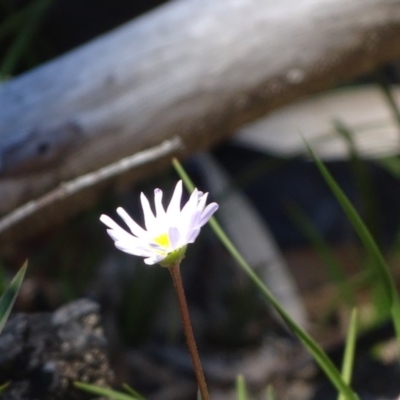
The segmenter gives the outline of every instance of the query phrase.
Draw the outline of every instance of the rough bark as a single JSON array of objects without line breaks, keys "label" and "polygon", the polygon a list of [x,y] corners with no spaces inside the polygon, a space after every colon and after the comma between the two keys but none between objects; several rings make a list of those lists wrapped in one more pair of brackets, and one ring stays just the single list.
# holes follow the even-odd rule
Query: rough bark
[{"label": "rough bark", "polygon": [[[0,215],[7,214],[21,204],[41,196],[64,181],[70,180],[177,135],[185,145],[184,156],[210,147],[233,134],[239,127],[297,98],[332,86],[369,71],[390,60],[400,56],[400,2],[384,0],[283,0],[278,2],[274,0],[175,0],[59,58],[0,86]],[[72,215],[93,203],[99,195],[99,191],[93,192],[91,201],[74,201],[58,210],[58,215]],[[44,212],[39,218],[51,225],[51,217]],[[138,179],[138,174],[131,171],[126,173],[131,181]],[[157,166],[165,167],[169,161],[164,158]],[[147,168],[146,174],[154,173],[154,168]],[[25,233],[19,229],[14,239]]]}]

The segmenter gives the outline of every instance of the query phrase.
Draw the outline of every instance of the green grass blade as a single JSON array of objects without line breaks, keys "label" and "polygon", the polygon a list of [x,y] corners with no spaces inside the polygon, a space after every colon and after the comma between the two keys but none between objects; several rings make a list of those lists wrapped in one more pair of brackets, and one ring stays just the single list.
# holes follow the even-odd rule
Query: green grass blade
[{"label": "green grass blade", "polygon": [[138,392],[130,386],[128,384],[124,383],[122,386],[126,391],[126,392],[135,397],[141,400],[145,400],[144,396],[143,396]]},{"label": "green grass blade", "polygon": [[275,395],[274,390],[272,385],[269,385],[267,388],[267,400],[275,400]]},{"label": "green grass blade", "polygon": [[387,156],[389,157],[385,157],[374,160],[374,163],[387,171],[390,175],[396,179],[400,179],[400,161],[397,156]]},{"label": "green grass blade", "polygon": [[[347,336],[344,356],[342,368],[342,375],[343,379],[346,383],[350,385],[354,363],[356,343],[357,338],[358,320],[358,314],[356,309],[353,309],[352,312]],[[346,400],[341,393],[337,400]]]},{"label": "green grass blade", "polygon": [[98,395],[107,397],[114,400],[140,400],[143,398],[133,396],[110,389],[97,386],[80,382],[74,382],[75,387],[84,391]]},{"label": "green grass blade", "polygon": [[[209,222],[211,227],[217,236],[247,275],[259,289],[261,293],[273,307],[287,325],[307,349],[324,372],[328,377],[333,385],[344,395],[347,400],[358,400],[358,398],[348,385],[345,383],[336,367],[322,349],[301,327],[297,325],[280,305],[272,294],[262,281],[243,258],[234,245],[226,235],[221,227],[218,223],[215,218],[211,218]],[[192,191],[195,187],[177,159],[173,159],[173,164],[178,174],[182,179],[189,190]]]},{"label": "green grass blade", "polygon": [[297,325],[280,305],[270,291],[266,287],[259,277],[255,273],[238,252],[231,241],[227,237],[220,226],[217,221],[213,218],[210,222],[211,227],[231,254],[236,260],[249,277],[268,301],[275,309],[284,321],[312,355],[321,368],[327,375],[336,388],[346,396],[346,399],[358,399],[349,387],[342,379],[339,372],[326,354],[322,349],[302,328]]},{"label": "green grass blade", "polygon": [[[0,25],[0,40],[4,40],[6,36],[19,31],[24,24],[24,23],[36,6],[35,1],[16,11],[9,11],[9,14],[6,19],[4,19]],[[1,9],[0,12],[1,14]]]},{"label": "green grass blade", "polygon": [[10,382],[6,382],[6,383],[0,385],[0,393],[4,392],[8,386],[9,386]]},{"label": "green grass blade", "polygon": [[[367,167],[358,150],[353,138],[355,133],[339,120],[335,120],[334,125],[336,130],[343,138],[348,146],[350,162],[352,167],[356,185],[361,201],[361,209],[364,216],[365,223],[374,238],[379,238],[378,219],[377,215],[378,209],[375,192],[373,186]],[[380,285],[372,285],[371,292],[375,313],[378,319],[389,317],[388,308],[385,303],[385,297],[382,293],[383,287]],[[365,261],[367,269],[371,269],[373,261],[369,253],[367,253],[368,257]]]},{"label": "green grass blade", "polygon": [[13,279],[3,294],[0,298],[0,332],[2,331],[13,306],[24,278],[27,267],[27,263],[26,261],[19,271]]},{"label": "green grass blade", "polygon": [[25,23],[21,27],[18,33],[6,54],[0,65],[0,76],[5,77],[12,75],[19,61],[27,50],[28,49],[34,35],[40,24],[46,10],[52,0],[36,0],[35,5],[27,16]]},{"label": "green grass blade", "polygon": [[348,147],[350,158],[350,162],[352,167],[357,189],[361,199],[364,213],[367,224],[374,235],[378,235],[377,213],[378,207],[376,201],[375,191],[373,190],[373,186],[367,166],[364,161],[358,150],[354,140],[355,133],[342,122],[336,119],[333,123],[336,130],[344,139]]},{"label": "green grass blade", "polygon": [[248,398],[246,384],[243,375],[238,375],[236,381],[236,386],[237,400],[247,400]]},{"label": "green grass blade", "polygon": [[377,73],[378,83],[381,88],[385,98],[393,114],[395,120],[399,128],[400,128],[400,110],[398,106],[394,96],[387,78],[386,77],[382,70],[381,72]]},{"label": "green grass blade", "polygon": [[353,206],[323,163],[306,143],[309,151],[316,165],[344,211],[347,217],[352,224],[360,239],[369,254],[373,275],[372,279],[376,280],[376,286],[381,288],[380,292],[385,303],[387,310],[391,314],[395,329],[399,351],[400,351],[400,304],[396,288],[388,267],[379,249],[370,232]]}]

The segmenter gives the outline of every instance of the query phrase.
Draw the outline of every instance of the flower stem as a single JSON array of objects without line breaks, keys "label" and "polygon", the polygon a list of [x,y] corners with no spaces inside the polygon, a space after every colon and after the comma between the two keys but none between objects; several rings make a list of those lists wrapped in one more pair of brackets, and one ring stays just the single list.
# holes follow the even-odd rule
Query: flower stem
[{"label": "flower stem", "polygon": [[180,272],[180,264],[175,264],[168,268],[171,274],[173,281],[181,313],[183,327],[186,338],[186,340],[195,374],[202,400],[209,400],[210,398],[208,392],[206,383],[194,336],[191,323],[188,309]]}]

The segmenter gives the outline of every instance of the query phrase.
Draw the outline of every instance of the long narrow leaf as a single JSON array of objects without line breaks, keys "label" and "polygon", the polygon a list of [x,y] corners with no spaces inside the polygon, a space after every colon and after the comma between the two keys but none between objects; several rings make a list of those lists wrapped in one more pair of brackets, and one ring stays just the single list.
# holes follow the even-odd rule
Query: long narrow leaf
[{"label": "long narrow leaf", "polygon": [[0,332],[2,331],[13,306],[24,278],[27,267],[27,263],[26,261],[0,298]]},{"label": "long narrow leaf", "polygon": [[0,65],[0,76],[7,76],[13,74],[14,70],[22,56],[27,51],[36,31],[38,28],[46,10],[52,0],[37,0],[34,7],[27,16],[27,19],[18,32],[12,44],[6,54]]},{"label": "long narrow leaf", "polygon": [[[358,400],[358,398],[349,386],[345,383],[336,367],[322,349],[301,327],[297,325],[280,305],[272,294],[262,281],[243,258],[234,245],[226,235],[221,227],[218,223],[215,218],[211,218],[209,223],[214,232],[230,253],[268,301],[274,308],[288,326],[308,350],[315,360],[326,374],[334,386],[344,395],[347,400]],[[173,165],[177,172],[184,182],[187,188],[191,191],[195,188],[190,179],[177,159],[173,159]]]},{"label": "long narrow leaf", "polygon": [[376,280],[376,284],[382,288],[381,292],[386,304],[387,310],[391,314],[396,333],[398,348],[400,353],[400,304],[394,281],[391,276],[389,269],[379,249],[370,232],[351,203],[323,163],[316,155],[311,148],[307,145],[308,149],[315,163],[329,187],[342,207],[347,217],[352,224],[360,239],[364,245],[372,261],[371,266],[373,267],[374,277]]},{"label": "long narrow leaf", "polygon": [[74,386],[78,388],[79,389],[98,395],[107,397],[114,400],[139,400],[142,398],[128,395],[124,393],[118,392],[114,390],[80,382],[74,382]]},{"label": "long narrow leaf", "polygon": [[133,396],[138,398],[140,400],[145,400],[145,399],[141,394],[127,384],[125,382],[122,386],[126,391],[128,393]]},{"label": "long narrow leaf", "polygon": [[267,400],[275,400],[275,396],[274,389],[272,385],[269,385],[267,389]]},{"label": "long narrow leaf", "polygon": [[[350,320],[349,328],[346,343],[345,351],[343,360],[342,371],[342,376],[345,382],[350,385],[354,363],[355,352],[357,335],[358,321],[358,314],[356,309],[353,309]],[[340,394],[337,400],[346,400],[344,396]]]},{"label": "long narrow leaf", "polygon": [[[343,137],[348,147],[350,164],[352,167],[358,194],[359,192],[362,202],[361,206],[366,223],[374,237],[379,237],[378,220],[377,214],[378,208],[376,202],[376,198],[372,183],[371,178],[364,160],[363,159],[358,150],[354,139],[355,133],[347,126],[339,120],[334,120],[333,123],[337,132]],[[382,290],[384,290],[381,285],[374,285],[371,290],[373,303],[376,311],[378,315],[384,318],[388,316],[387,308],[384,303],[385,296],[382,296]],[[366,263],[366,267],[370,269],[373,268],[372,264],[374,261],[367,258]]]},{"label": "long narrow leaf", "polygon": [[388,80],[384,74],[383,72],[378,72],[377,76],[378,80],[378,82],[383,92],[385,98],[392,112],[398,126],[400,129],[400,110],[397,103],[390,86]]},{"label": "long narrow leaf", "polygon": [[0,393],[4,392],[7,388],[9,386],[10,382],[6,382],[6,383],[0,385]]},{"label": "long narrow leaf", "polygon": [[377,223],[377,213],[378,207],[376,203],[375,193],[373,189],[373,186],[369,172],[365,163],[357,148],[356,144],[354,140],[355,133],[340,120],[336,120],[333,122],[337,132],[341,135],[347,144],[354,177],[357,188],[362,200],[362,205],[365,211],[365,217],[368,224],[371,228],[371,231],[376,235],[378,234]]},{"label": "long narrow leaf", "polygon": [[396,156],[387,156],[389,157],[384,157],[379,159],[375,159],[374,162],[376,164],[387,172],[393,177],[398,180],[400,177],[400,161],[398,157]]},{"label": "long narrow leaf", "polygon": [[248,396],[247,395],[247,390],[245,380],[243,376],[244,375],[238,375],[236,381],[236,386],[237,400],[247,400]]}]

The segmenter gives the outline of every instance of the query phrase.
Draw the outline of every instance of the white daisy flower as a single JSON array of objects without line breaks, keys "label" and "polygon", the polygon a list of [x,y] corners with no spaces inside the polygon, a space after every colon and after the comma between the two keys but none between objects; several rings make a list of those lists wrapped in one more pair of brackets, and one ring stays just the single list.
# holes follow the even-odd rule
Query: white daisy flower
[{"label": "white daisy flower", "polygon": [[109,217],[101,214],[100,220],[108,227],[107,232],[114,241],[117,248],[127,253],[143,257],[146,264],[151,265],[158,263],[164,266],[170,266],[179,262],[183,259],[187,244],[194,242],[198,235],[202,226],[205,225],[218,208],[217,202],[206,205],[208,193],[203,193],[195,189],[186,203],[181,210],[182,181],[178,181],[176,187],[166,211],[162,204],[163,192],[159,189],[154,190],[155,216],[151,208],[149,202],[145,195],[141,192],[141,200],[144,216],[145,229],[138,225],[122,207],[118,208],[117,212],[129,228],[130,233],[121,227]]}]

